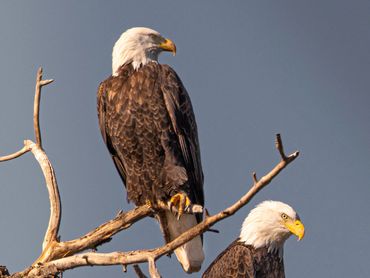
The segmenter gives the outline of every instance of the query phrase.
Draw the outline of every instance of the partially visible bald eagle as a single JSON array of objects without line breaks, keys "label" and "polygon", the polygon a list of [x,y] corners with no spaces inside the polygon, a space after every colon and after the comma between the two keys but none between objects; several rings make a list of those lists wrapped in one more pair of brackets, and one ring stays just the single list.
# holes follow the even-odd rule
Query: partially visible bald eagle
[{"label": "partially visible bald eagle", "polygon": [[285,277],[284,271],[283,254],[283,247],[285,242],[291,234],[296,235],[300,241],[304,236],[304,227],[297,213],[288,205],[284,203],[276,201],[264,201],[251,211],[245,220],[242,226],[240,237],[228,246],[211,264],[202,276],[204,278],[281,278]]},{"label": "partially visible bald eagle", "polygon": [[[170,210],[156,215],[167,242],[173,239],[202,220],[200,215],[182,214],[185,208],[192,204],[198,204],[204,206],[203,183],[203,176],[198,139],[197,128],[191,102],[187,92],[180,79],[173,69],[166,65],[158,64],[158,56],[163,51],[170,51],[176,53],[175,44],[170,40],[163,37],[157,32],[148,28],[137,27],[128,30],[121,35],[113,48],[112,75],[100,84],[98,92],[98,115],[101,132],[116,167],[126,187],[128,199],[139,205],[147,203],[156,204],[160,202],[168,204],[169,208],[176,207],[178,212],[178,217],[174,216]],[[204,258],[201,236],[199,236],[184,245],[176,249],[175,253],[183,268],[188,273],[199,271]]]}]

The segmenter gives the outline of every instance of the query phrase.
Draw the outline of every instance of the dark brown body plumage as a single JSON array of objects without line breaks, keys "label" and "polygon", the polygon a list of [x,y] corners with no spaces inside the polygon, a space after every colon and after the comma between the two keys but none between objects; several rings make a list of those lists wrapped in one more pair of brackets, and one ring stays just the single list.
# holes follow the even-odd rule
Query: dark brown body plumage
[{"label": "dark brown body plumage", "polygon": [[175,72],[169,66],[151,62],[135,71],[131,64],[124,65],[120,68],[118,76],[112,76],[101,83],[98,93],[98,109],[99,123],[102,134],[117,169],[127,189],[128,199],[138,205],[159,200],[168,201],[170,197],[181,191],[185,192],[194,204],[204,205],[203,186],[203,176],[201,164],[196,122],[189,97],[181,81]]},{"label": "dark brown body plumage", "polygon": [[280,258],[277,253],[269,253],[265,247],[257,249],[249,245],[244,244],[238,240],[236,240],[225,249],[211,264],[201,278],[285,278],[283,258]]}]

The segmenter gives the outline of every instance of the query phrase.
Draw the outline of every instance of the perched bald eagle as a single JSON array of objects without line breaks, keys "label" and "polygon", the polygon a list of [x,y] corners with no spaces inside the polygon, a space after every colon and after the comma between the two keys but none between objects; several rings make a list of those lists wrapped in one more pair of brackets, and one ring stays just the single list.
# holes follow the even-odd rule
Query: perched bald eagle
[{"label": "perched bald eagle", "polygon": [[285,277],[284,271],[283,254],[283,247],[285,242],[291,234],[296,235],[300,241],[304,236],[304,227],[297,213],[288,205],[284,203],[276,201],[264,201],[251,211],[245,220],[242,226],[240,237],[228,246],[211,264],[202,276],[204,278],[281,278]]},{"label": "perched bald eagle", "polygon": [[[168,51],[176,53],[176,46],[172,41],[163,37],[158,32],[147,28],[137,27],[128,30],[122,34],[114,46],[112,56],[112,75],[100,84],[98,92],[98,115],[101,132],[116,167],[126,187],[128,200],[133,201],[136,205],[164,203],[169,206],[169,211],[156,215],[167,243],[202,220],[200,215],[183,214],[184,209],[191,204],[204,205],[203,178],[196,122],[189,96],[179,77],[171,67],[158,63],[158,56],[163,51]],[[184,245],[176,249],[175,253],[183,268],[188,273],[199,271],[204,258],[202,240],[200,235]],[[178,213],[177,218],[170,210],[173,206],[177,208]]]}]

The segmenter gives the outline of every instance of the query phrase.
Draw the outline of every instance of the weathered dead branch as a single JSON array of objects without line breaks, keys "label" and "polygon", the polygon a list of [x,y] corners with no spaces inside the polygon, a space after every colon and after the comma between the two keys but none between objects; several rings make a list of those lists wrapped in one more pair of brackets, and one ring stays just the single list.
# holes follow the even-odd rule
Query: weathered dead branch
[{"label": "weathered dead branch", "polygon": [[55,80],[51,79],[47,80],[42,80],[43,71],[44,70],[40,67],[37,72],[36,81],[35,91],[34,106],[34,112],[33,116],[34,124],[34,129],[36,142],[42,149],[42,142],[40,129],[39,118],[40,105],[41,89],[42,87],[47,85],[53,82]]},{"label": "weathered dead branch", "polygon": [[29,147],[31,151],[38,162],[41,168],[45,178],[46,185],[48,190],[50,203],[50,215],[48,227],[44,237],[42,248],[44,250],[52,243],[57,241],[58,234],[61,216],[61,208],[60,197],[59,193],[56,179],[54,171],[52,166],[46,154],[42,149],[40,145],[34,143],[30,140],[25,140],[25,146]]},{"label": "weathered dead branch", "polygon": [[[34,107],[34,128],[36,143],[29,140],[24,140],[24,147],[19,151],[7,156],[0,157],[0,162],[16,158],[31,150],[40,165],[46,181],[50,202],[50,216],[49,223],[42,246],[42,253],[36,261],[27,269],[9,276],[13,278],[24,277],[50,277],[67,270],[83,266],[102,265],[122,265],[125,269],[127,265],[134,264],[135,273],[140,277],[146,277],[137,264],[147,262],[148,264],[150,277],[157,278],[161,277],[155,263],[157,259],[171,252],[193,238],[209,230],[216,223],[232,215],[249,202],[258,192],[272,181],[274,177],[298,156],[300,152],[295,152],[287,156],[285,154],[280,134],[276,134],[276,146],[281,158],[280,162],[267,174],[258,180],[256,173],[252,174],[252,185],[249,191],[231,206],[214,215],[209,215],[206,209],[206,218],[200,223],[167,244],[157,248],[153,249],[106,253],[91,252],[79,253],[89,249],[95,250],[98,246],[110,241],[114,235],[132,225],[143,218],[151,215],[159,210],[168,209],[167,204],[159,204],[154,207],[146,205],[138,207],[125,213],[119,212],[116,217],[93,230],[78,238],[60,243],[58,235],[61,216],[61,205],[57,182],[54,170],[42,146],[39,118],[39,112],[41,88],[54,80],[42,80],[42,67],[37,71]],[[188,213],[203,213],[203,208],[195,204],[185,212]]]},{"label": "weathered dead branch", "polygon": [[22,149],[12,154],[5,156],[0,157],[0,162],[2,162],[10,160],[17,158],[30,151],[30,148],[26,146],[25,145]]}]

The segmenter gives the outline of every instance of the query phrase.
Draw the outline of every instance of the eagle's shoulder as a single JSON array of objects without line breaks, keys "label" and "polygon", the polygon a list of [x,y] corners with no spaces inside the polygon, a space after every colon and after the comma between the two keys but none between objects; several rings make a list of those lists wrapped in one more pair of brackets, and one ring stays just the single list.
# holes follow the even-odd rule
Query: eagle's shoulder
[{"label": "eagle's shoulder", "polygon": [[256,273],[256,277],[275,278],[284,278],[285,276],[283,257],[279,256],[279,252],[270,252],[265,246],[261,248],[255,249],[254,254],[254,266]]},{"label": "eagle's shoulder", "polygon": [[207,278],[236,277],[254,277],[253,256],[253,248],[250,246],[244,244],[237,239],[228,246],[212,263],[205,272],[202,277]]},{"label": "eagle's shoulder", "polygon": [[170,66],[166,64],[158,64],[158,68],[160,72],[162,78],[164,78],[164,81],[167,82],[173,83],[177,86],[183,90],[184,90],[184,87],[182,82],[180,78],[174,69]]}]

